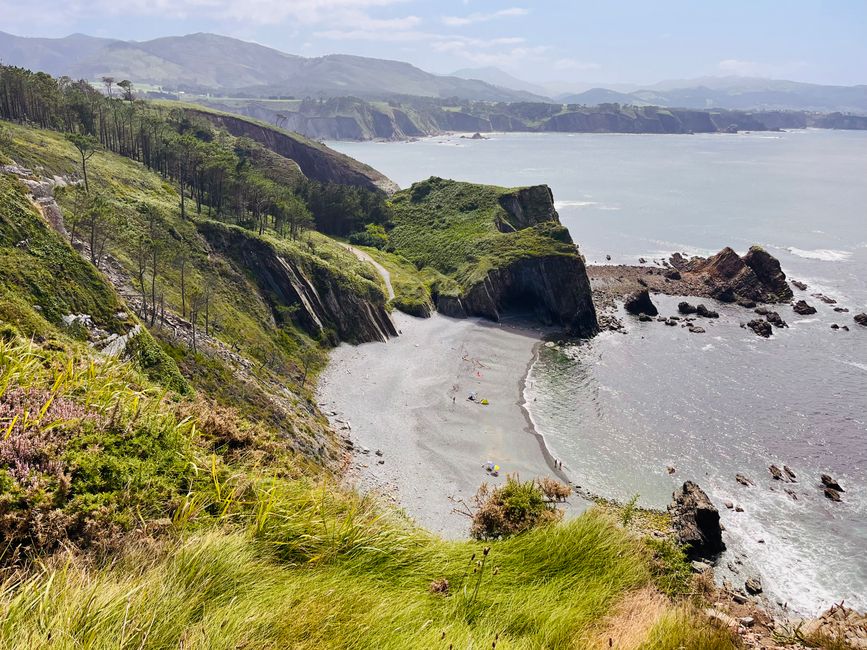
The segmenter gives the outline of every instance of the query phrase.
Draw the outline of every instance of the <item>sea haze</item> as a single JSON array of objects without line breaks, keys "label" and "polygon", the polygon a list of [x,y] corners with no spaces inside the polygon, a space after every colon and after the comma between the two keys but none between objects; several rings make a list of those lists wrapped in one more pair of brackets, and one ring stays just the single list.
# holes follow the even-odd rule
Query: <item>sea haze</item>
[{"label": "sea haze", "polygon": [[[853,323],[852,314],[867,310],[867,132],[807,131],[734,135],[496,134],[486,141],[441,136],[410,143],[328,143],[335,148],[374,166],[404,187],[431,175],[510,186],[546,183],[552,187],[560,216],[590,263],[637,263],[639,257],[659,259],[672,253],[709,254],[727,245],[741,252],[758,242],[779,258],[788,276],[808,283],[808,292],[794,291],[818,309],[818,314],[802,318],[786,304],[777,309],[790,326],[765,341],[739,326],[752,315],[746,309],[713,303],[721,319],[703,324],[706,334],[634,320],[621,312],[628,334],[605,333],[582,345],[542,350],[527,379],[525,398],[534,423],[574,481],[594,492],[622,499],[638,493],[642,504],[664,508],[676,484],[692,478],[705,488],[721,510],[730,551],[723,558],[720,571],[736,583],[758,572],[770,597],[801,613],[815,613],[844,598],[855,608],[867,608],[867,362],[867,329]],[[832,473],[847,488],[842,504],[824,498],[817,481],[822,472]],[[767,466],[787,464],[797,473],[797,483],[784,485],[771,479]],[[676,314],[677,298],[656,297],[662,315]],[[745,488],[733,480],[738,471],[755,479],[756,487]],[[839,301],[827,306],[810,295],[819,292]],[[743,507],[744,513],[724,508],[726,499]],[[830,328],[833,323],[849,326],[850,332]]]}]

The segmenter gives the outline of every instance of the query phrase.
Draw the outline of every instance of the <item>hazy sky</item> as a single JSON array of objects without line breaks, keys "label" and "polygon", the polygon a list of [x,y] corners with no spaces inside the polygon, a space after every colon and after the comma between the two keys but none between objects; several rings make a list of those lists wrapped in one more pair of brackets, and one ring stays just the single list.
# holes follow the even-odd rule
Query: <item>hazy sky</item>
[{"label": "hazy sky", "polygon": [[215,32],[254,41],[292,53],[310,56],[336,52],[406,60],[432,72],[445,73],[464,67],[497,66],[529,81],[567,80],[615,83],[650,83],[664,79],[733,74],[841,84],[867,83],[867,0],[730,0],[726,2],[651,0],[613,2],[574,0],[497,1],[491,0],[0,0],[0,30],[22,35],[59,37],[75,32],[137,40],[202,31]]}]

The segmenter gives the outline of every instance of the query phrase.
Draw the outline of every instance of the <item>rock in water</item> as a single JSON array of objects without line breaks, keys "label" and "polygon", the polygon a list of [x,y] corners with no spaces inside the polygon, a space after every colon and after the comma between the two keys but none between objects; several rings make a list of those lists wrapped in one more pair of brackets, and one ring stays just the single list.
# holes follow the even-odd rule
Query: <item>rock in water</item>
[{"label": "rock in water", "polygon": [[645,288],[633,293],[626,298],[624,305],[626,311],[634,315],[643,314],[654,316],[658,315],[658,310],[650,298],[649,291]]},{"label": "rock in water", "polygon": [[776,311],[771,311],[764,316],[768,322],[779,328],[784,328],[788,327],[787,323],[784,321]]},{"label": "rock in water", "polygon": [[697,304],[696,311],[697,315],[706,318],[719,318],[718,312],[709,309],[703,304]]},{"label": "rock in water", "polygon": [[867,313],[860,313],[856,315],[855,314],[854,319],[857,324],[867,327]]},{"label": "rock in water", "polygon": [[810,305],[804,300],[800,300],[793,304],[793,309],[796,314],[803,315],[811,315],[816,313],[817,311],[814,307]]},{"label": "rock in water", "polygon": [[783,480],[783,473],[781,469],[775,465],[770,465],[769,470],[774,480]]},{"label": "rock in water", "polygon": [[685,301],[683,301],[678,304],[678,311],[682,314],[692,314],[696,313],[697,309],[695,306]]},{"label": "rock in water", "polygon": [[737,482],[745,486],[749,487],[754,485],[754,482],[750,479],[742,474],[738,473],[735,478]]},{"label": "rock in water", "polygon": [[673,493],[673,500],[669,507],[673,525],[680,543],[687,546],[687,554],[692,559],[713,558],[726,548],[722,540],[719,512],[702,489],[693,481],[686,481],[681,488]]},{"label": "rock in water", "polygon": [[841,493],[845,491],[841,486],[837,480],[827,474],[821,474],[821,483],[826,487]]},{"label": "rock in water", "polygon": [[792,299],[793,294],[791,289],[786,281],[786,277],[781,268],[779,261],[762,248],[758,246],[752,246],[743,258],[745,264],[750,267],[761,283],[780,300]]},{"label": "rock in water", "polygon": [[788,301],[792,299],[793,294],[780,267],[779,262],[760,247],[755,246],[742,258],[729,246],[709,258],[693,258],[687,262],[682,259],[672,259],[672,264],[683,273],[699,275],[706,285],[711,296],[723,302],[734,302],[740,298],[753,301],[770,302]]},{"label": "rock in water", "polygon": [[802,291],[806,291],[808,287],[806,284],[800,281],[796,280],[791,280],[792,285]]},{"label": "rock in water", "polygon": [[829,499],[833,501],[838,502],[842,501],[842,498],[840,492],[834,489],[827,487],[825,487],[823,491],[825,496]]},{"label": "rock in water", "polygon": [[770,323],[764,320],[758,319],[754,319],[747,324],[749,328],[753,330],[757,334],[765,338],[769,338],[772,334],[772,327]]}]

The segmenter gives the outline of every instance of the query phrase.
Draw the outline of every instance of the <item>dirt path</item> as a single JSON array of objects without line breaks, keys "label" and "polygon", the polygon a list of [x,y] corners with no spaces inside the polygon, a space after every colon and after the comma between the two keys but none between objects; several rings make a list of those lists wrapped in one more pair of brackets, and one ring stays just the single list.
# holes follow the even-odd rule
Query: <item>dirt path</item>
[{"label": "dirt path", "polygon": [[342,246],[354,254],[359,259],[373,265],[374,267],[382,277],[386,286],[388,300],[392,300],[395,296],[395,295],[392,285],[389,271],[376,261],[367,253],[351,245],[338,242]]}]

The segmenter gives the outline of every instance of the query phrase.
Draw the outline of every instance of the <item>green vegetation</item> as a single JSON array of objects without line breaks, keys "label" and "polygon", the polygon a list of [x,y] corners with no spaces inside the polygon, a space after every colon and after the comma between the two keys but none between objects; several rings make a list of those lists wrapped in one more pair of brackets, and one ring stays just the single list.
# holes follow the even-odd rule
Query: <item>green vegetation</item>
[{"label": "green vegetation", "polygon": [[[515,230],[508,225],[511,217],[500,203],[500,199],[517,191],[510,189],[456,182],[433,177],[395,195],[391,201],[393,229],[389,233],[390,245],[419,268],[429,266],[455,280],[464,290],[483,280],[490,270],[520,259],[549,255],[573,256],[577,253],[566,228],[554,221],[544,221],[528,227]],[[500,226],[509,231],[502,233]]]},{"label": "green vegetation", "polygon": [[427,316],[433,308],[432,296],[460,296],[460,288],[455,281],[429,266],[425,266],[420,270],[411,262],[401,255],[374,248],[363,249],[389,272],[395,296],[391,303],[394,308],[413,316]]}]

